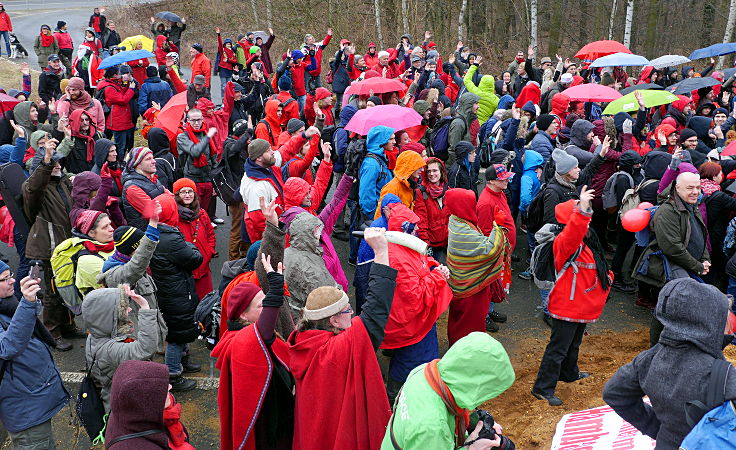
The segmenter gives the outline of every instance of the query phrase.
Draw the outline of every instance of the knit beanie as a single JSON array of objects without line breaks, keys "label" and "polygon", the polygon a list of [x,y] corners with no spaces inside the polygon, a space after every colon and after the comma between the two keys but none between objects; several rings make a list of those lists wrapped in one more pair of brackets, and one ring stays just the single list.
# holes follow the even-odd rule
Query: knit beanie
[{"label": "knit beanie", "polygon": [[546,131],[548,129],[555,119],[554,115],[548,114],[542,114],[537,118],[536,122],[538,130],[542,131]]},{"label": "knit beanie", "polygon": [[383,104],[381,98],[375,95],[368,98],[367,101],[370,102],[374,103],[374,105],[378,106]]},{"label": "knit beanie", "polygon": [[347,294],[341,290],[331,286],[322,286],[315,289],[308,295],[303,312],[304,319],[314,321],[330,317],[338,313],[350,304]]},{"label": "knit beanie", "polygon": [[248,155],[250,159],[254,161],[264,154],[264,153],[270,149],[270,145],[269,142],[263,139],[254,139],[248,146]]},{"label": "knit beanie", "polygon": [[693,137],[697,137],[697,134],[693,129],[689,128],[684,128],[681,132],[679,138],[679,143],[682,144],[688,139]]},{"label": "knit beanie", "polygon": [[250,245],[246,254],[246,263],[244,269],[251,271],[255,270],[255,262],[258,256],[260,249],[261,244],[262,240],[258,240]]},{"label": "knit beanie", "polygon": [[183,177],[174,182],[173,187],[173,193],[176,194],[182,189],[186,187],[191,188],[196,193],[196,184],[190,178]]},{"label": "knit beanie", "polygon": [[423,151],[427,148],[426,147],[420,143],[410,142],[404,145],[403,145],[401,149],[402,153],[406,151],[413,151],[421,155]]},{"label": "knit beanie", "polygon": [[144,232],[134,227],[125,225],[117,228],[113,233],[113,238],[115,245],[115,249],[120,253],[124,255],[129,256],[136,250],[140,242],[144,236]]},{"label": "knit beanie", "polygon": [[286,91],[290,91],[292,88],[292,83],[291,79],[287,76],[283,75],[279,78],[278,83],[278,89],[283,92]]},{"label": "knit beanie", "polygon": [[57,24],[56,29],[58,30],[62,30],[60,29],[68,23],[64,22],[66,21],[61,20],[57,21]]},{"label": "knit beanie", "polygon": [[103,212],[92,210],[83,210],[77,217],[75,224],[76,229],[83,234],[87,235],[94,225],[95,222],[102,213]]},{"label": "knit beanie", "polygon": [[254,45],[255,46],[251,46],[249,50],[249,54],[252,55],[256,54],[257,52],[261,50],[262,49],[258,46]]},{"label": "knit beanie", "polygon": [[74,89],[80,90],[84,90],[85,88],[85,83],[83,79],[79,77],[73,77],[69,79],[67,87]]},{"label": "knit beanie", "polygon": [[146,67],[146,76],[150,78],[158,76],[159,72],[158,67],[154,65],[149,65],[151,66]]},{"label": "knit beanie", "polygon": [[1,260],[0,261],[0,274],[8,270],[10,270],[10,268],[8,264]]},{"label": "knit beanie", "polygon": [[426,100],[416,100],[413,105],[413,109],[418,113],[423,116],[426,112],[431,106]]},{"label": "knit beanie", "polygon": [[287,123],[287,131],[290,135],[295,133],[303,127],[305,127],[305,123],[301,120],[296,118],[291,118]]},{"label": "knit beanie", "polygon": [[203,52],[203,48],[202,44],[198,43],[195,43],[190,46],[201,54]]},{"label": "knit beanie", "polygon": [[296,60],[301,59],[305,57],[305,54],[301,51],[297,49],[298,50],[293,50],[291,53],[291,58],[292,60]]},{"label": "knit beanie", "polygon": [[552,153],[552,158],[555,163],[556,174],[562,175],[566,174],[578,166],[578,160],[573,156],[569,154],[563,150],[558,149],[554,149]]},{"label": "knit beanie", "polygon": [[242,313],[247,310],[255,296],[260,292],[262,292],[259,286],[250,282],[245,282],[237,285],[230,293],[227,303],[228,316],[232,321],[237,320]]},{"label": "knit beanie", "polygon": [[148,153],[152,154],[153,152],[147,147],[135,147],[128,153],[127,158],[127,167],[129,171],[134,171],[135,169],[145,157]]}]

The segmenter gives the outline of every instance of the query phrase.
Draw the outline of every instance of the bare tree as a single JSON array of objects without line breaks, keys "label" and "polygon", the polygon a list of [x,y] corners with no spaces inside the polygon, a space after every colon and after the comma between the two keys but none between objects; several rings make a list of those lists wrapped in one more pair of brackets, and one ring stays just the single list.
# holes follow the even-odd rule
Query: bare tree
[{"label": "bare tree", "polygon": [[251,5],[253,13],[253,20],[256,25],[258,24],[258,15],[257,11],[256,0],[251,0]]},{"label": "bare tree", "polygon": [[[727,22],[724,34],[723,43],[727,43],[731,41],[731,38],[736,20],[736,0],[730,0],[729,12]],[[720,56],[718,62],[718,69],[722,68],[725,61],[725,56]]]},{"label": "bare tree", "polygon": [[401,0],[402,18],[403,29],[403,33],[410,33],[409,26],[408,18],[409,14],[409,9],[408,0]]},{"label": "bare tree", "polygon": [[631,31],[633,22],[634,4],[634,0],[627,0],[627,5],[625,25],[624,38],[623,44],[628,48],[631,42]]},{"label": "bare tree", "polygon": [[536,52],[537,48],[538,36],[537,32],[538,30],[537,23],[538,25],[537,8],[537,0],[530,0],[530,44]]},{"label": "bare tree", "polygon": [[382,31],[381,17],[380,4],[380,0],[374,0],[374,11],[376,26],[376,30],[378,38],[380,48],[384,48],[384,43]]},{"label": "bare tree", "polygon": [[272,13],[271,0],[267,0],[265,1],[266,5],[267,26],[270,28],[274,27],[272,22],[273,20]]},{"label": "bare tree", "polygon": [[458,40],[465,40],[465,18],[468,2],[468,0],[462,0],[462,2],[458,19]]},{"label": "bare tree", "polygon": [[612,0],[612,6],[609,21],[608,39],[611,40],[613,39],[614,19],[616,14],[617,6],[617,0]]}]

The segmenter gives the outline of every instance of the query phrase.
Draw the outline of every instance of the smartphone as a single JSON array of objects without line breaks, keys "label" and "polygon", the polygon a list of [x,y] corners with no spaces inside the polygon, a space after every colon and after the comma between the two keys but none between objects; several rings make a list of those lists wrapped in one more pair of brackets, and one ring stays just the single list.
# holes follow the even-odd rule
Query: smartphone
[{"label": "smartphone", "polygon": [[29,277],[40,280],[41,276],[41,266],[40,262],[36,261],[36,262],[32,264],[29,273]]}]

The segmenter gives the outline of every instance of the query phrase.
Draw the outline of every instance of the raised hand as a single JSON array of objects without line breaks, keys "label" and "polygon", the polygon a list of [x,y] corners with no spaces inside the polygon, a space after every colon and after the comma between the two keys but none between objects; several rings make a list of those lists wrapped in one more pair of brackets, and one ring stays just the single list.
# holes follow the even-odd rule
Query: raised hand
[{"label": "raised hand", "polygon": [[600,154],[604,159],[610,148],[611,140],[610,136],[606,135],[603,141]]},{"label": "raised hand", "polygon": [[262,212],[267,222],[271,223],[273,225],[278,226],[278,216],[276,212],[277,205],[276,203],[276,198],[267,205],[265,203],[265,198],[260,196],[259,200],[261,212]]},{"label": "raised hand", "polygon": [[594,197],[595,189],[588,189],[588,185],[584,185],[582,189],[580,195],[580,209],[582,210],[589,211],[591,208],[592,201]]},{"label": "raised hand", "polygon": [[217,128],[213,127],[210,127],[207,132],[207,137],[212,138],[218,132]]},{"label": "raised hand", "polygon": [[[261,255],[261,261],[265,271],[268,273],[274,272],[274,269],[271,264],[271,256],[263,253]],[[283,275],[283,266],[282,262],[277,263],[277,268],[276,272]]]},{"label": "raised hand", "polygon": [[139,305],[140,309],[149,309],[149,304],[147,300],[142,296],[138,294],[127,284],[123,284],[122,287],[126,295],[137,304]]},{"label": "raised hand", "polygon": [[323,161],[325,161],[329,163],[331,162],[331,154],[332,146],[330,142],[321,142],[321,148],[323,156]]},{"label": "raised hand", "polygon": [[220,29],[221,28],[217,27],[215,29],[216,34],[220,34]]},{"label": "raised hand", "polygon": [[15,131],[18,136],[18,137],[23,138],[25,137],[25,128],[15,123],[15,121],[11,119],[9,122]]},{"label": "raised hand", "polygon": [[24,62],[20,64],[20,70],[23,75],[30,75],[30,67],[28,63],[26,62]]},{"label": "raised hand", "polygon": [[521,116],[521,114],[520,110],[516,104],[517,103],[513,103],[512,106],[512,118],[516,120],[520,120]]}]

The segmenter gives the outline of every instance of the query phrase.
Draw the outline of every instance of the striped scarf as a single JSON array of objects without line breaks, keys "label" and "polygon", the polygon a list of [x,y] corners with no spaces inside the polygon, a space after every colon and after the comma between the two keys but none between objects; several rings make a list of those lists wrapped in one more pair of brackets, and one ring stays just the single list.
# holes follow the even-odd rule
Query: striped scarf
[{"label": "striped scarf", "polygon": [[447,265],[450,271],[449,284],[456,298],[466,298],[472,296],[503,276],[504,258],[510,254],[509,243],[504,232],[496,224],[489,236],[485,236],[481,230],[474,224],[455,215],[450,215],[449,226],[447,257]]}]

